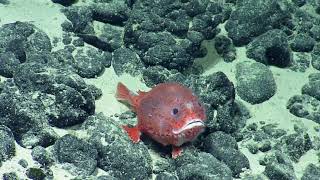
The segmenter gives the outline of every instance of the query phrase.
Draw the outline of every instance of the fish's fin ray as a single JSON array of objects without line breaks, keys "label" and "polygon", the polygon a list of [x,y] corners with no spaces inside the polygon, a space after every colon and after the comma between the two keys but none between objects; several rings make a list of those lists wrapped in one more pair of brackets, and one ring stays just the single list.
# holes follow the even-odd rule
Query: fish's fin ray
[{"label": "fish's fin ray", "polygon": [[171,155],[172,153],[172,158],[175,159],[180,156],[182,155],[183,149],[182,147],[172,146],[172,151]]},{"label": "fish's fin ray", "polygon": [[117,91],[116,96],[117,100],[121,101],[125,101],[129,103],[129,105],[133,106],[133,97],[132,93],[133,94],[123,83],[119,82],[117,86]]},{"label": "fish's fin ray", "polygon": [[140,137],[141,133],[138,127],[137,126],[131,127],[130,127],[127,125],[123,125],[122,128],[126,131],[130,138],[134,143],[138,143],[140,141]]}]

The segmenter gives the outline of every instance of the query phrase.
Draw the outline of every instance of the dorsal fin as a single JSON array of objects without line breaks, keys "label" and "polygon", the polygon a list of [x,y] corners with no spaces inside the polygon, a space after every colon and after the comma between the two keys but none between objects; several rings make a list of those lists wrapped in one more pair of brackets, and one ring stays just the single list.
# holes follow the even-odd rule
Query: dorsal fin
[{"label": "dorsal fin", "polygon": [[139,90],[137,92],[139,96],[143,96],[147,94],[147,92]]}]

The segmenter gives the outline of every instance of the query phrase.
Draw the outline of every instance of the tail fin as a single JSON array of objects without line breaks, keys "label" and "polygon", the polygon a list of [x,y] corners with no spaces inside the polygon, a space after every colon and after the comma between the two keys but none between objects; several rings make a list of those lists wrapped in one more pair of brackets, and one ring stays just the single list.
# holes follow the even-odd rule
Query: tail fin
[{"label": "tail fin", "polygon": [[123,83],[119,82],[117,86],[117,92],[116,96],[117,100],[122,101],[127,101],[125,102],[129,103],[130,106],[133,106],[133,101],[131,93],[132,94],[130,91]]}]

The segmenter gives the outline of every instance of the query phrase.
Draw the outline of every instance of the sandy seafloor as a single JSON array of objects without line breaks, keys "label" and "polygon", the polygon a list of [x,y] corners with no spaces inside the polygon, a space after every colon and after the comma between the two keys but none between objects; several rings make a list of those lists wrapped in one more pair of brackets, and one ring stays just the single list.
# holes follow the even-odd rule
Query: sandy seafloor
[{"label": "sandy seafloor", "polygon": [[[312,138],[320,135],[320,133],[313,129],[319,125],[310,120],[299,118],[289,113],[286,107],[288,99],[294,95],[299,94],[303,85],[308,82],[308,75],[317,71],[309,67],[305,73],[295,72],[288,69],[283,69],[271,66],[270,68],[273,73],[277,86],[277,92],[272,98],[265,102],[257,105],[252,105],[242,100],[237,95],[236,99],[242,102],[249,110],[252,116],[247,122],[248,123],[263,121],[267,123],[275,123],[279,124],[278,128],[284,129],[288,132],[293,132],[293,125],[296,124],[306,130]],[[55,4],[48,0],[10,0],[10,5],[4,5],[0,4],[0,25],[17,21],[25,21],[30,22],[45,32],[52,39],[56,37],[62,38],[62,30],[60,25],[66,18],[60,11],[61,5]],[[117,83],[120,81],[126,84],[130,89],[137,90],[149,90],[141,81],[139,77],[133,77],[129,75],[117,76],[111,67],[106,69],[103,75],[94,79],[86,79],[86,83],[93,84],[102,90],[103,94],[102,98],[96,101],[96,112],[103,112],[106,116],[127,111],[127,107],[117,101],[114,96]],[[204,75],[219,71],[223,71],[235,85],[235,64],[238,62],[249,60],[246,56],[244,48],[237,48],[237,59],[232,63],[225,63],[215,52],[213,47],[207,46],[208,54],[205,58],[197,60],[197,63],[204,64],[206,68]],[[31,150],[23,148],[16,144],[16,154],[11,160],[5,161],[0,169],[0,177],[2,177],[3,173],[15,171],[20,178],[27,178],[23,169],[17,162],[22,158],[28,161],[29,166],[37,166],[31,157]],[[303,171],[309,163],[319,164],[318,159],[314,150],[309,150],[306,154],[301,157],[300,162],[294,165],[295,171],[298,178],[302,176]],[[239,149],[249,158],[252,173],[257,174],[263,172],[264,167],[260,165],[258,161],[261,156],[261,153],[251,154],[243,145],[239,144]],[[52,166],[55,179],[69,179],[74,176],[63,170],[59,164]],[[61,135],[68,133],[68,130],[54,129]],[[101,170],[97,170],[98,175],[105,173]],[[155,154],[151,152],[152,158],[158,158]],[[225,33],[221,24],[222,32],[220,33]],[[204,42],[204,46],[211,43]],[[2,81],[5,78],[1,77]]]}]

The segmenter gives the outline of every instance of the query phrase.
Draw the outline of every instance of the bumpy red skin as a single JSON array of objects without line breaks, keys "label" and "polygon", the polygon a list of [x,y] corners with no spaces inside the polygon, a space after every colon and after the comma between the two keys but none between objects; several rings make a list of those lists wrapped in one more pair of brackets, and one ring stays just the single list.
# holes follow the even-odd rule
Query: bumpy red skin
[{"label": "bumpy red skin", "polygon": [[[204,121],[206,120],[205,109],[201,104],[199,100],[190,89],[177,83],[163,83],[156,86],[148,92],[143,92],[139,91],[138,95],[134,95],[130,92],[129,98],[127,98],[133,109],[137,113],[138,122],[135,128],[139,131],[149,136],[156,141],[164,145],[173,145],[174,147],[178,147],[185,143],[193,140],[204,130],[204,126],[198,126],[182,131],[180,130],[194,119]],[[176,114],[172,112],[175,107],[178,111]],[[130,136],[130,130],[126,129]],[[133,141],[137,141],[137,139],[133,139]]]}]

